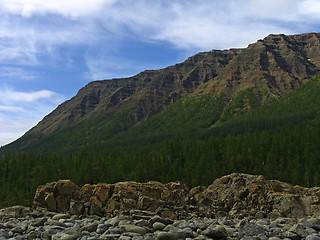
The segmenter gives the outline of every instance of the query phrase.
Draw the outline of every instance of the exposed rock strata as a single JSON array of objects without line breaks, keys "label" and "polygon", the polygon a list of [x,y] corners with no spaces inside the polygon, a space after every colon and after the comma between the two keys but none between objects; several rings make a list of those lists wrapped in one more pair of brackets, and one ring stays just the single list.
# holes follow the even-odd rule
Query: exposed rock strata
[{"label": "exposed rock strata", "polygon": [[299,218],[309,216],[320,216],[320,188],[305,188],[274,180],[267,180],[262,176],[257,176],[245,174],[231,174],[215,180],[208,188],[198,187],[189,190],[187,186],[179,182],[172,182],[164,184],[155,181],[146,183],[128,182],[121,182],[113,184],[100,183],[95,185],[86,184],[81,189],[69,180],[63,180],[38,187],[34,199],[34,208],[45,208],[51,211],[62,212],[69,212],[75,215],[94,215],[111,217],[121,214],[127,214],[136,219],[149,219],[155,215],[171,219],[180,219],[194,217],[221,217],[226,216],[237,218],[252,216],[259,218],[269,217],[273,218],[280,217],[286,217]]},{"label": "exposed rock strata", "polygon": [[[217,50],[199,53],[176,65],[158,70],[145,71],[129,78],[98,81],[91,82],[80,90],[76,96],[60,105],[33,128],[17,141],[7,146],[7,149],[22,150],[34,150],[46,152],[48,146],[53,151],[59,151],[60,146],[72,142],[72,145],[82,145],[82,150],[90,146],[90,142],[85,139],[94,137],[94,144],[105,147],[106,142],[121,133],[127,131],[165,109],[170,105],[185,97],[191,99],[196,96],[205,94],[223,98],[219,105],[219,110],[212,116],[212,125],[226,114],[232,116],[246,112],[270,99],[282,97],[305,82],[319,74],[320,68],[320,33],[310,33],[306,34],[288,36],[282,35],[270,35],[265,38],[254,43],[243,49]],[[255,105],[247,104],[235,107],[231,104],[233,99],[237,98],[241,92],[247,89],[253,89]],[[78,140],[73,142],[72,136],[80,134],[78,129],[85,129],[88,123],[91,127],[89,131],[82,131]],[[111,131],[101,126],[112,124],[113,118],[119,118]],[[64,129],[69,133],[59,137],[55,135]],[[101,136],[95,133],[105,131]],[[52,143],[46,143],[47,139],[51,139]],[[53,143],[60,142],[55,147]]]}]

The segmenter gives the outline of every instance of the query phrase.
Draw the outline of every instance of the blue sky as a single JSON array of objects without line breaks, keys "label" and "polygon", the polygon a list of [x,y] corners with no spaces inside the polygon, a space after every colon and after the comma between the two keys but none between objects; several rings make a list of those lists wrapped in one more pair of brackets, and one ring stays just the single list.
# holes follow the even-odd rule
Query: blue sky
[{"label": "blue sky", "polygon": [[91,81],[131,76],[147,69],[159,69],[183,61],[188,57],[200,51],[208,51],[212,49],[223,49],[244,47],[272,33],[296,34],[308,32],[320,32],[320,0],[155,0],[0,0],[0,147],[20,137],[61,103],[75,95],[79,89]]}]

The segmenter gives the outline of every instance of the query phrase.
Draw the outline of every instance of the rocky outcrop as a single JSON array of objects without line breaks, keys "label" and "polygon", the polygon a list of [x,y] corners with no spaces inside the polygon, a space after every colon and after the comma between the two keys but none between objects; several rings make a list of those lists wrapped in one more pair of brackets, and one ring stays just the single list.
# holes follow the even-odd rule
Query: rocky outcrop
[{"label": "rocky outcrop", "polygon": [[155,181],[146,183],[128,182],[121,182],[114,184],[101,183],[94,185],[87,184],[79,188],[69,180],[60,180],[60,181],[44,185],[37,188],[34,199],[34,208],[45,208],[51,211],[62,212],[68,211],[73,214],[78,215],[87,215],[112,216],[120,214],[130,214],[139,218],[147,218],[156,214],[173,219],[184,216],[186,213],[183,207],[188,205],[189,197],[189,189],[183,184],[179,182],[172,182],[167,184],[163,184]]},{"label": "rocky outcrop", "polygon": [[105,216],[110,217],[122,214],[127,214],[136,219],[149,219],[155,215],[175,220],[193,217],[221,217],[226,216],[237,218],[252,216],[259,218],[270,217],[270,218],[283,217],[299,218],[309,216],[320,216],[320,188],[304,188],[275,180],[267,180],[262,176],[243,174],[231,174],[215,180],[208,188],[200,186],[189,190],[187,186],[179,182],[172,182],[165,184],[153,181],[145,183],[129,182],[122,182],[111,184],[101,183],[94,185],[85,184],[81,189],[69,180],[63,180],[38,187],[34,199],[34,208],[39,209],[44,208],[56,212],[69,212],[70,214],[86,216],[91,215]]},{"label": "rocky outcrop", "polygon": [[262,176],[257,176],[245,174],[231,174],[215,180],[207,189],[194,195],[194,197],[199,207],[211,212],[211,214],[220,216],[227,215],[232,217],[241,218],[246,216],[265,217],[295,217],[299,218],[307,216],[320,216],[320,188],[304,188],[275,180],[267,180]]}]

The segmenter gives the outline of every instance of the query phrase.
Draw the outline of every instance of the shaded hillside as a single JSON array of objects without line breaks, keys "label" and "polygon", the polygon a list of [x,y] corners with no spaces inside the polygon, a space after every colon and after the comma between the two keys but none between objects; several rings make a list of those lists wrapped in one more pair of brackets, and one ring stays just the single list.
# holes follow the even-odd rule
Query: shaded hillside
[{"label": "shaded hillside", "polygon": [[[99,81],[92,82],[80,90],[75,97],[61,105],[21,138],[15,142],[7,146],[2,150],[23,150],[63,152],[71,152],[83,150],[94,144],[96,149],[106,149],[114,138],[135,128],[142,124],[155,128],[159,125],[170,127],[169,122],[175,125],[185,126],[186,121],[192,123],[192,129],[184,128],[186,133],[190,130],[210,128],[218,122],[225,121],[255,108],[270,99],[279,98],[296,88],[317,74],[320,69],[320,34],[311,33],[307,34],[289,36],[281,35],[271,35],[243,49],[234,49],[221,51],[215,50],[205,53],[200,53],[177,65],[155,71],[146,71],[130,78]],[[163,113],[169,107],[174,109],[165,122],[152,121],[151,117],[158,113]],[[173,137],[172,131],[169,135],[162,137]],[[180,113],[184,109],[185,114]]]},{"label": "shaded hillside", "polygon": [[[320,74],[318,76],[310,80],[280,99],[274,99],[258,107],[258,100],[254,94],[254,88],[249,88],[238,93],[238,97],[234,97],[218,121],[222,103],[226,100],[224,96],[219,98],[206,95],[191,97],[181,100],[137,126],[110,139],[106,145],[120,146],[121,149],[127,146],[143,146],[147,144],[164,143],[168,139],[180,139],[186,141],[192,141],[196,139],[203,139],[212,136],[219,136],[223,137],[229,134],[238,135],[254,132],[274,130],[280,129],[284,127],[288,127],[316,125],[320,124]],[[254,109],[244,114],[233,116],[225,116],[229,106],[242,107],[248,102]]]}]

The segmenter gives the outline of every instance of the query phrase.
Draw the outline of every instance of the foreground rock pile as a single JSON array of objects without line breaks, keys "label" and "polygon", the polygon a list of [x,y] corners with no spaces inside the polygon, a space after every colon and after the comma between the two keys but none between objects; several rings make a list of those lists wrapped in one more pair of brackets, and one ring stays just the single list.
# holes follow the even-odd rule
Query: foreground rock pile
[{"label": "foreground rock pile", "polygon": [[174,220],[200,217],[219,218],[223,217],[238,218],[250,217],[263,218],[275,218],[280,217],[299,218],[315,216],[320,216],[320,188],[305,188],[274,180],[267,180],[262,176],[257,176],[245,174],[231,174],[215,180],[208,188],[200,186],[189,190],[187,186],[179,182],[174,182],[163,184],[155,181],[146,183],[128,182],[123,182],[112,184],[101,183],[94,185],[87,184],[80,188],[68,180],[61,180],[38,187],[34,200],[34,209],[46,209],[53,212],[68,213],[72,215],[85,216],[115,217],[121,214],[143,219],[148,217],[145,212]]},{"label": "foreground rock pile", "polygon": [[151,239],[167,240],[190,239],[216,239],[268,240],[290,239],[295,240],[305,239],[310,240],[320,240],[320,218],[311,218],[295,219],[282,217],[274,219],[259,219],[252,217],[248,217],[240,220],[232,219],[226,217],[218,219],[204,218],[194,218],[186,220],[173,220],[156,216],[151,216],[147,219],[141,219],[123,215],[111,218],[99,217],[93,217],[89,218],[66,214],[56,213],[45,211],[39,211],[29,208],[16,206],[9,208],[0,211],[0,239],[24,239],[33,240],[33,239],[72,240],[79,239],[84,240],[105,239],[136,240]]}]

